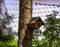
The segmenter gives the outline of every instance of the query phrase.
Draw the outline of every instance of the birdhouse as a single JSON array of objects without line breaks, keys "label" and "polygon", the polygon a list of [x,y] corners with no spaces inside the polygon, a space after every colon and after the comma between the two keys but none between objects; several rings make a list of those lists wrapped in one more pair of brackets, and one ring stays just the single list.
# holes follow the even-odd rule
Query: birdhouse
[{"label": "birdhouse", "polygon": [[[41,18],[39,17],[33,17],[29,23],[28,24],[27,26],[28,30],[27,28],[26,33],[23,43],[24,47],[32,47],[32,42],[33,34],[33,30],[37,30],[38,29],[43,25],[44,25],[44,24]],[[28,46],[26,46],[27,43]],[[24,44],[24,42],[25,42],[25,43]]]},{"label": "birdhouse", "polygon": [[41,18],[39,17],[33,17],[29,23],[28,24],[28,29],[30,29],[34,30],[35,28],[35,30],[39,29],[43,24],[44,26],[44,24]]}]

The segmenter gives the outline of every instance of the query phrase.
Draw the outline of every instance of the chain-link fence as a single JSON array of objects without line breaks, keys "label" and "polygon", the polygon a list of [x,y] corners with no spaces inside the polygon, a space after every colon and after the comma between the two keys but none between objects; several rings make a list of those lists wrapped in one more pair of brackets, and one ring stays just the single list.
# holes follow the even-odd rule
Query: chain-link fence
[{"label": "chain-link fence", "polygon": [[[33,17],[40,16],[43,20],[43,22],[46,18],[46,14],[47,15],[54,13],[51,11],[55,11],[59,12],[60,15],[60,5],[50,4],[37,3],[33,3],[33,15],[32,13]],[[59,16],[59,15],[58,14],[58,16]]]},{"label": "chain-link fence", "polygon": [[[33,9],[32,16],[34,17],[38,17],[38,16],[42,18],[43,22],[45,22],[45,20],[47,17],[47,15],[53,14],[53,10],[54,11],[58,12],[58,15],[55,17],[60,18],[60,5],[54,4],[49,4],[45,3],[47,4],[41,3],[35,3],[34,1],[33,5]],[[42,33],[44,30],[43,26],[41,27],[40,28],[40,29],[34,32],[35,34],[33,35],[38,36],[37,38],[41,39],[43,37]]]},{"label": "chain-link fence", "polygon": [[[5,16],[6,11],[7,13],[7,14],[13,18],[13,20],[11,20],[10,26],[11,26],[13,31],[16,32],[18,32],[18,23],[19,19],[18,21],[19,15],[19,0],[2,0],[2,2],[0,2],[0,12],[3,12],[1,13],[0,13],[0,17],[6,17]],[[38,17],[38,16],[42,18],[43,22],[46,18],[46,14],[47,15],[54,13],[51,11],[55,11],[59,12],[58,16],[57,16],[59,19],[60,15],[60,5],[50,4],[37,3],[33,2],[32,9],[33,9],[32,12],[32,17]],[[0,19],[1,19],[2,18],[0,18]]]}]

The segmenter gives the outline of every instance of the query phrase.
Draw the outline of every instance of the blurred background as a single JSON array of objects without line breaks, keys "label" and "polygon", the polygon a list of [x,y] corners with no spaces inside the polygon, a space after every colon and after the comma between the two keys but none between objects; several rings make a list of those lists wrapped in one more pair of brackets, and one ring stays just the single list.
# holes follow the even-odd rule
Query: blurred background
[{"label": "blurred background", "polygon": [[[1,42],[0,46],[1,45],[1,47],[4,47],[4,45],[7,47],[10,46],[10,45],[14,47],[16,46],[17,47],[17,40],[18,40],[18,22],[19,22],[19,0],[0,0],[0,31],[2,32],[0,33],[3,38],[2,39],[1,41],[3,41],[3,42]],[[50,14],[55,15],[55,12],[58,12],[58,14],[56,15],[56,18],[60,19],[60,0],[33,0],[33,4],[32,4],[32,17],[41,17],[42,21],[45,23],[46,22],[46,20]],[[45,26],[44,25],[43,26],[41,26],[39,30],[34,30],[33,35],[34,37],[38,38],[37,42],[39,40],[42,40],[42,38],[44,38],[43,33],[42,32],[44,32],[45,29]],[[11,42],[9,41],[8,42],[5,41],[6,39],[11,39]],[[4,38],[5,36],[7,36],[7,38]],[[11,38],[13,38],[12,40]],[[12,41],[14,39],[14,41]],[[13,43],[11,44],[11,42]],[[46,41],[46,40],[43,40]],[[5,41],[5,44],[4,41]],[[11,36],[9,37],[9,36]],[[34,43],[33,44],[34,45]],[[2,33],[2,34],[1,34]],[[3,39],[4,38],[4,39]],[[5,39],[5,40],[4,40]],[[4,43],[4,44],[3,43]],[[3,45],[3,46],[2,46]],[[36,46],[37,47],[37,46]],[[40,46],[39,47],[40,47]]]}]

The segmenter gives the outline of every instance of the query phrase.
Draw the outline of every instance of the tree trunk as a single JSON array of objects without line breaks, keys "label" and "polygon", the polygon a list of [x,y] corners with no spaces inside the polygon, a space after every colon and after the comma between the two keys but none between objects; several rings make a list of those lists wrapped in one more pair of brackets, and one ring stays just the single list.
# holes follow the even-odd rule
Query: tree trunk
[{"label": "tree trunk", "polygon": [[[27,29],[25,37],[23,42],[23,46],[26,47],[32,47],[32,42],[33,34],[33,30],[31,30]],[[25,43],[24,44],[24,42],[25,42]]]},{"label": "tree trunk", "polygon": [[[27,28],[27,24],[28,24],[32,17],[32,0],[20,0],[20,3],[19,10],[20,8],[19,13],[19,27],[18,31],[19,29],[18,34],[18,47],[23,47],[23,43],[22,45],[23,41],[23,40],[25,36]],[[25,42],[24,41],[24,43],[25,43]]]}]

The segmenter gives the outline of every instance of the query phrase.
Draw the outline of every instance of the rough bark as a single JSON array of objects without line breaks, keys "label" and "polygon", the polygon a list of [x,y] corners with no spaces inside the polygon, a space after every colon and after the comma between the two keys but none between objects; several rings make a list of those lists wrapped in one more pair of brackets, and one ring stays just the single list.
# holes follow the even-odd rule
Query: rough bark
[{"label": "rough bark", "polygon": [[[23,43],[22,45],[23,41],[24,37],[25,37],[27,28],[27,24],[28,24],[32,17],[32,0],[20,0],[20,3],[19,10],[20,8],[19,13],[19,25],[18,38],[18,47],[23,47]],[[24,43],[25,43],[25,42],[24,41]]]},{"label": "rough bark", "polygon": [[[26,34],[23,42],[23,46],[26,47],[32,47],[32,42],[33,34],[33,30],[29,30],[29,28],[26,32]],[[24,42],[25,42],[25,43],[24,44]]]}]

